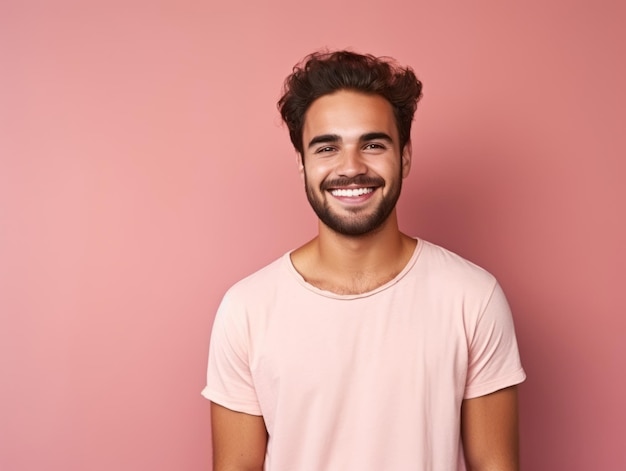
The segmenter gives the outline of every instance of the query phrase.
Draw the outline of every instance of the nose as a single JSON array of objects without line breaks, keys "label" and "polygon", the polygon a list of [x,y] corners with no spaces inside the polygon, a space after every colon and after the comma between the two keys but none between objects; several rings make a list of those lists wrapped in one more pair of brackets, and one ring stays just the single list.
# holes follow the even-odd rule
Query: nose
[{"label": "nose", "polygon": [[367,173],[367,167],[359,149],[357,148],[350,148],[348,147],[343,149],[339,156],[338,162],[336,170],[339,176],[352,177],[358,175]]}]

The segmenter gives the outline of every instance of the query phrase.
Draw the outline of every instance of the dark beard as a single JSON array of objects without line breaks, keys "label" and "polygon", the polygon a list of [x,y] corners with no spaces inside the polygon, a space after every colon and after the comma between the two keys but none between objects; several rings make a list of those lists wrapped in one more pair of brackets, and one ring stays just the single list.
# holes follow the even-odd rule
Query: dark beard
[{"label": "dark beard", "polygon": [[[401,192],[402,182],[401,176],[390,192],[381,202],[372,214],[368,216],[359,216],[359,210],[355,209],[350,216],[342,217],[332,212],[327,200],[318,197],[311,189],[305,176],[305,188],[308,201],[318,217],[324,224],[337,233],[348,236],[363,236],[379,228],[387,219],[395,207]],[[383,187],[384,183],[383,179],[373,179],[366,177],[360,176],[353,179],[339,179],[323,182],[320,186],[321,195],[326,195],[329,188],[347,186],[351,184],[358,186],[375,186],[379,189]]]}]

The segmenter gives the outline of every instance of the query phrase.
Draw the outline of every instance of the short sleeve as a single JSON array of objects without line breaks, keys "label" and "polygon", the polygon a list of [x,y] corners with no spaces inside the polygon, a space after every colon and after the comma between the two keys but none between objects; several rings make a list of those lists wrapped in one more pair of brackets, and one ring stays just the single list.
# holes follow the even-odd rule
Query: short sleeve
[{"label": "short sleeve", "polygon": [[522,382],[526,376],[521,364],[515,333],[512,315],[507,301],[500,285],[496,283],[484,309],[477,319],[476,324],[471,336],[468,340],[469,348],[469,361],[464,398],[467,399],[482,396]]},{"label": "short sleeve", "polygon": [[253,382],[249,360],[249,339],[245,308],[234,300],[231,294],[227,293],[219,306],[211,334],[207,375],[207,384],[201,394],[208,399],[229,409],[254,415],[262,415]]}]

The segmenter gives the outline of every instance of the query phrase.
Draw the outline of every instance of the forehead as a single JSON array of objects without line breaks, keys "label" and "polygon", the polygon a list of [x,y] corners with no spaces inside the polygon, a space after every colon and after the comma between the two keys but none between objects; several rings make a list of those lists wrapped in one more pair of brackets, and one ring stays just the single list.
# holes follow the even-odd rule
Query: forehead
[{"label": "forehead", "polygon": [[342,90],[337,92],[320,97],[311,104],[306,114],[303,129],[303,136],[305,143],[317,135],[326,134],[333,134],[338,135],[345,139],[356,138],[362,134],[374,132],[385,132],[397,141],[397,131],[392,106],[383,96],[352,91]]}]

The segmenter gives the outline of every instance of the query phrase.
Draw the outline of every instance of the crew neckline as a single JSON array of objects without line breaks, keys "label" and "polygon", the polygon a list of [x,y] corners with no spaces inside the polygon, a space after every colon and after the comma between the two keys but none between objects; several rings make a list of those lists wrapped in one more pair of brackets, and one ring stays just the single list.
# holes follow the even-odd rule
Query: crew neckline
[{"label": "crew neckline", "polygon": [[412,268],[418,259],[424,245],[424,241],[416,237],[413,237],[417,242],[411,257],[402,270],[392,279],[380,286],[372,290],[363,293],[355,294],[340,294],[330,291],[321,289],[307,282],[301,274],[296,269],[291,259],[291,255],[294,249],[284,254],[283,261],[289,271],[300,285],[312,292],[319,295],[330,298],[344,300],[358,299],[372,296],[389,288],[399,282]]}]

